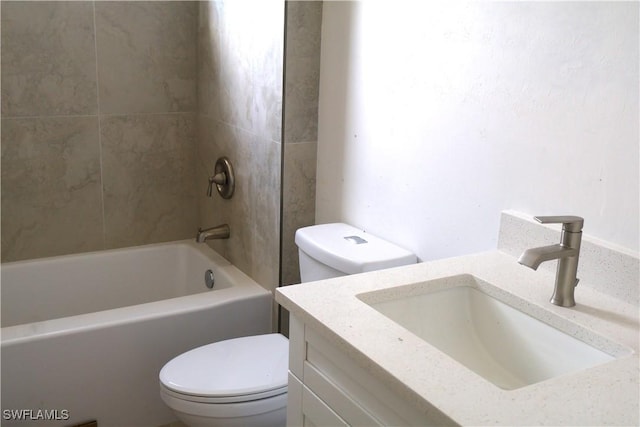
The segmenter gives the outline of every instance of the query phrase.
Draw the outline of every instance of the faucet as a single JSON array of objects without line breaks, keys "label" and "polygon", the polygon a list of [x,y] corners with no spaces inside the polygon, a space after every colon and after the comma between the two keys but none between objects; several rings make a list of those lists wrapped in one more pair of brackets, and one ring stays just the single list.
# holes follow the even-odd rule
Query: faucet
[{"label": "faucet", "polygon": [[198,228],[197,236],[195,240],[199,243],[202,243],[210,239],[228,239],[230,236],[230,228],[227,224],[220,225],[205,229]]},{"label": "faucet", "polygon": [[574,290],[580,280],[576,278],[584,219],[577,216],[538,216],[533,218],[540,223],[563,223],[561,240],[559,244],[529,249],[525,250],[518,259],[519,263],[536,270],[542,262],[558,259],[554,292],[550,300],[553,304],[564,307],[575,307]]}]

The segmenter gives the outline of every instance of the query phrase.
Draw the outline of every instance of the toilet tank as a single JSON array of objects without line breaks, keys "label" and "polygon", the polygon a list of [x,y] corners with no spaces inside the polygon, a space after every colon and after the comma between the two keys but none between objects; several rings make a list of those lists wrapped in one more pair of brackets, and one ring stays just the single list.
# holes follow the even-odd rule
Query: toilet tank
[{"label": "toilet tank", "polygon": [[413,253],[394,244],[344,223],[332,223],[311,226],[298,229],[295,235],[295,242],[299,249],[300,269],[302,282],[314,281],[415,263],[418,259]]}]

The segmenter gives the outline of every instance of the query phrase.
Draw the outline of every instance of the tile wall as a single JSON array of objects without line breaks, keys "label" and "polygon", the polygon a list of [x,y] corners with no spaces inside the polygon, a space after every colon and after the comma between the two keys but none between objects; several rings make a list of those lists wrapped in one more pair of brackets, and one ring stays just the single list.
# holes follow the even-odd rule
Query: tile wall
[{"label": "tile wall", "polygon": [[[279,283],[280,221],[284,21],[284,0],[250,1],[246,4],[232,1],[200,2],[22,2],[2,1],[2,262],[152,243],[193,237],[195,228],[230,223],[231,239],[210,244],[238,267],[270,290]],[[316,137],[321,2],[288,2],[287,43],[287,66],[284,169],[282,280],[286,284],[299,282],[297,251],[293,239],[295,228],[314,223]],[[207,178],[218,156],[229,156],[237,172],[237,189],[232,200],[206,196]]]},{"label": "tile wall", "polygon": [[2,262],[174,240],[192,236],[197,223],[193,168],[196,132],[196,35],[198,6],[196,2],[21,2],[3,1],[1,5],[2,167],[1,177],[2,217]]},{"label": "tile wall", "polygon": [[[198,30],[198,97],[196,173],[196,185],[200,227],[205,228],[228,222],[232,233],[228,240],[209,241],[211,246],[243,271],[268,289],[274,290],[279,281],[280,211],[283,55],[284,35],[284,0],[247,0],[242,2],[232,1],[200,2]],[[235,168],[236,188],[232,199],[223,199],[214,192],[212,198],[206,197],[207,179],[212,173],[216,159],[222,156],[228,157]]]},{"label": "tile wall", "polygon": [[281,284],[286,285],[300,282],[297,247],[294,242],[295,230],[315,223],[315,198],[318,104],[322,11],[323,3],[319,1],[304,2],[292,1],[287,3],[286,46],[286,70],[284,123],[283,208],[282,269]]}]

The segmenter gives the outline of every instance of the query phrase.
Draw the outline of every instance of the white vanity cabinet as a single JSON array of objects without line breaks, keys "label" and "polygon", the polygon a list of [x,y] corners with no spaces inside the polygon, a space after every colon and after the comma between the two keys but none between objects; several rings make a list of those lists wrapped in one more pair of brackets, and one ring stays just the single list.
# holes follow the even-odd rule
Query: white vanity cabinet
[{"label": "white vanity cabinet", "polygon": [[382,382],[373,376],[342,351],[317,332],[291,315],[290,330],[289,381],[288,392],[287,423],[288,427],[301,426],[392,426],[414,425],[419,426],[442,425],[442,414],[424,414],[394,393]]}]

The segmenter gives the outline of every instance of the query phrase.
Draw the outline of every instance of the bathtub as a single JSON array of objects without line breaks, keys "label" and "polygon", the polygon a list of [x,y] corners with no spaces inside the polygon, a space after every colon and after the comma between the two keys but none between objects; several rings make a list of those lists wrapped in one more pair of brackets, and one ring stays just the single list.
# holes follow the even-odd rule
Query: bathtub
[{"label": "bathtub", "polygon": [[[169,243],[1,264],[1,397],[3,426],[66,426],[97,419],[99,427],[158,426],[174,421],[175,417],[159,398],[158,374],[163,365],[173,357],[192,348],[228,338],[271,332],[272,295],[207,246],[189,240]],[[212,290],[205,285],[204,272],[209,269],[213,271],[214,283]]]}]

